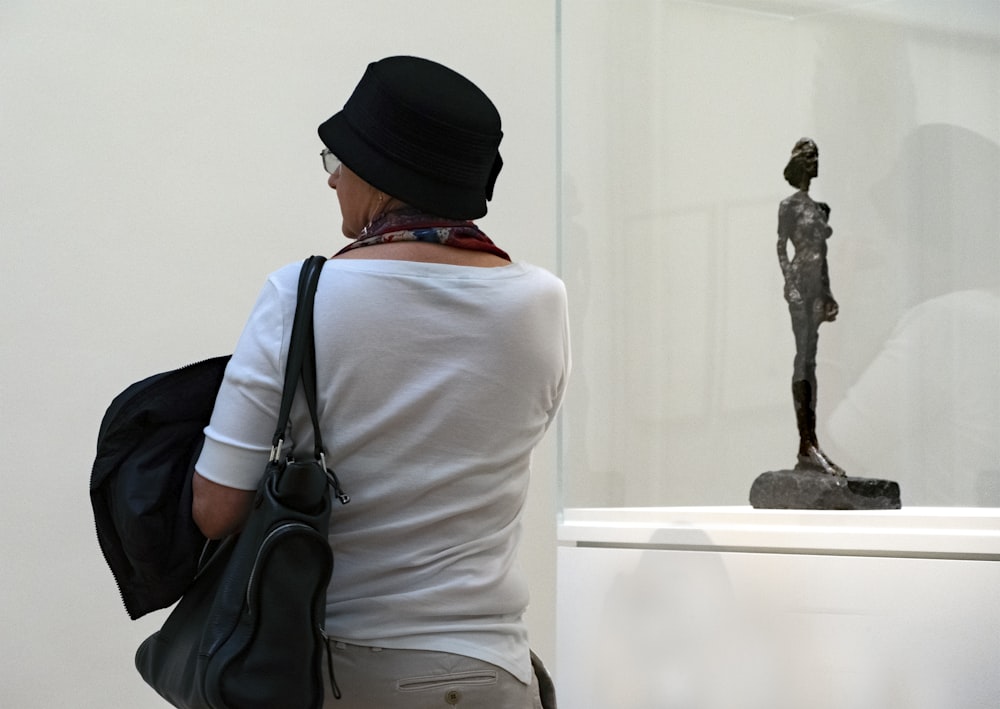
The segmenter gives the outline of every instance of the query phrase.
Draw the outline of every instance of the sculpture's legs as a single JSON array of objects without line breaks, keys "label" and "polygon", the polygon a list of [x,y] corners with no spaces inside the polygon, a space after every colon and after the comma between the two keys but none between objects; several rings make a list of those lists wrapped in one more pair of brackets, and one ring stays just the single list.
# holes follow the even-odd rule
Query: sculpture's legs
[{"label": "sculpture's legs", "polygon": [[815,413],[816,399],[816,387],[815,380],[800,380],[792,382],[792,389],[798,429],[800,440],[796,470],[807,470],[820,472],[832,475],[845,476],[845,471],[837,465],[820,449],[816,434],[816,417]]},{"label": "sculpture's legs", "polygon": [[817,312],[814,299],[806,299],[806,306],[789,306],[796,345],[796,352],[793,368],[792,392],[800,441],[796,469],[820,472],[844,477],[845,471],[835,464],[819,447],[816,432],[816,359],[818,344],[818,330],[820,322],[814,316]]},{"label": "sculpture's legs", "polygon": [[816,423],[815,410],[815,388],[812,382],[806,381],[793,381],[792,386],[793,399],[800,442],[798,454],[800,458],[809,454],[809,448],[817,445],[815,430]]}]

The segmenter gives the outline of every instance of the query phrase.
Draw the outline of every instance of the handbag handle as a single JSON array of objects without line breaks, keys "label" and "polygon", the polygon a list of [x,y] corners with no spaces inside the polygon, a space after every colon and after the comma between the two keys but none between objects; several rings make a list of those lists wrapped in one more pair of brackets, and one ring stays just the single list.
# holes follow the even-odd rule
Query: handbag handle
[{"label": "handbag handle", "polygon": [[322,256],[313,256],[305,260],[300,271],[295,314],[291,334],[277,427],[272,440],[271,461],[276,462],[280,457],[295,392],[301,381],[314,432],[314,459],[321,464],[335,495],[342,505],[349,503],[351,498],[344,493],[335,472],[327,467],[325,459],[325,450],[318,418],[316,361],[314,335],[314,299],[322,269],[327,259]]},{"label": "handbag handle", "polygon": [[[271,461],[275,461],[279,457],[287,427],[293,400],[299,381],[303,380],[307,403],[313,423],[318,458],[323,449],[316,411],[315,392],[315,349],[313,335],[313,320],[314,298],[320,275],[326,258],[322,256],[312,256],[304,261],[299,277],[297,300],[287,359],[283,390],[277,425],[272,441]],[[311,387],[305,387],[305,378],[311,381]],[[304,371],[304,367],[311,370],[307,375]]]}]

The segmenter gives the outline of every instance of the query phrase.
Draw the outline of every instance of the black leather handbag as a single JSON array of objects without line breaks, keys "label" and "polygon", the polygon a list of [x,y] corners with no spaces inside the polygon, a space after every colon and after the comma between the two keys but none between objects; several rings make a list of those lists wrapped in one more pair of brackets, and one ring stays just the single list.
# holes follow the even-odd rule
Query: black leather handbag
[{"label": "black leather handbag", "polygon": [[[158,632],[146,639],[136,652],[136,666],[143,678],[169,703],[183,709],[318,709],[324,702],[323,657],[328,656],[324,628],[326,591],[334,563],[328,538],[332,488],[341,503],[349,502],[334,474],[326,466],[316,410],[316,377],[313,338],[313,297],[325,258],[316,256],[303,263],[279,415],[271,455],[255,497],[253,508],[242,531],[216,545],[201,563],[197,576]],[[300,380],[313,423],[315,439],[315,458],[304,462],[281,457],[292,401]],[[331,672],[331,684],[339,697]]]}]

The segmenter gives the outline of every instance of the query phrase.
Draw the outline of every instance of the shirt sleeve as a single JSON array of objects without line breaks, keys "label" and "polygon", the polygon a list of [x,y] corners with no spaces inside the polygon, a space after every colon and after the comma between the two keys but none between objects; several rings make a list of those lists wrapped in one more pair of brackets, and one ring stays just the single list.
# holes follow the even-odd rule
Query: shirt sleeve
[{"label": "shirt sleeve", "polygon": [[226,370],[205,435],[204,446],[194,469],[206,479],[225,486],[246,490],[256,489],[269,457],[282,393],[286,315],[280,292],[272,279],[265,285],[250,316]]}]

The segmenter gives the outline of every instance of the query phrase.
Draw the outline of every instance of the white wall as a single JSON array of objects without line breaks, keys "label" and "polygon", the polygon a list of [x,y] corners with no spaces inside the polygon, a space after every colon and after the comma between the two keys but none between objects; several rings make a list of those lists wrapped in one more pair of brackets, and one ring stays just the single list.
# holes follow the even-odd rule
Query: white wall
[{"label": "white wall", "polygon": [[[410,0],[245,2],[236,0],[6,0],[0,7],[0,288],[2,299],[0,440],[8,462],[0,508],[2,584],[0,588],[0,707],[142,708],[163,706],[132,669],[133,650],[162,620],[162,614],[134,623],[127,620],[94,537],[87,485],[97,428],[109,400],[131,382],[155,372],[231,350],[266,272],[311,253],[331,253],[340,245],[338,209],[320,166],[316,125],[341,107],[368,62],[392,54],[420,54],[453,66],[477,82],[498,104],[504,119],[503,170],[484,230],[518,258],[555,269],[555,19],[553,3],[525,0],[490,3],[461,0]],[[523,557],[532,582],[533,602],[529,620],[535,646],[548,657],[554,648],[555,448],[550,436],[537,458]]]}]

